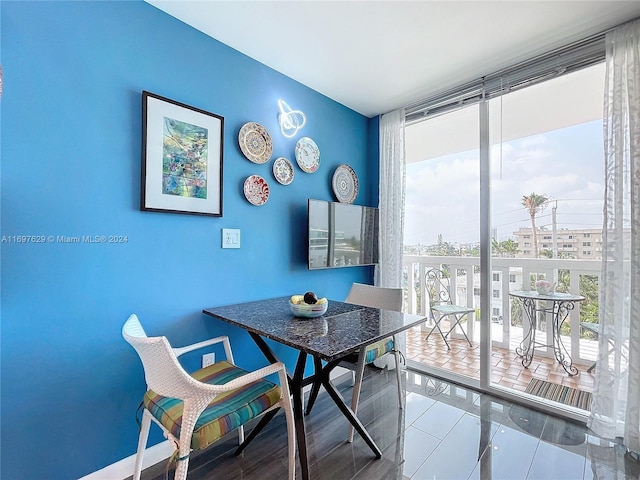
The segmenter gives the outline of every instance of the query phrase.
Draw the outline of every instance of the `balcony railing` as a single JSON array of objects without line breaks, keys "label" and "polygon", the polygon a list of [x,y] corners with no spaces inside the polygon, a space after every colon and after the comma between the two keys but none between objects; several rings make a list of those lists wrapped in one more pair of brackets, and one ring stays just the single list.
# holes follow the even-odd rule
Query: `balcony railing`
[{"label": "balcony railing", "polygon": [[[513,348],[522,338],[522,321],[525,317],[520,301],[514,301],[509,295],[509,291],[518,290],[533,290],[533,281],[542,277],[552,281],[558,281],[559,272],[562,272],[562,288],[569,292],[587,296],[587,292],[581,291],[581,285],[590,284],[595,289],[596,295],[592,290],[591,297],[597,297],[597,287],[600,283],[601,261],[566,259],[533,259],[492,257],[492,322],[492,345],[506,349]],[[479,340],[479,327],[480,301],[479,293],[480,283],[480,258],[474,257],[404,255],[403,262],[405,280],[406,302],[405,310],[410,313],[426,314],[427,309],[425,304],[426,272],[431,268],[443,269],[449,272],[451,284],[457,286],[453,293],[455,303],[474,307],[477,311],[469,315],[469,319],[466,323],[467,334],[471,339]],[[580,326],[580,314],[584,304],[579,304],[570,313],[563,330],[563,343],[568,348],[574,363],[588,365],[594,361],[597,350],[597,341],[586,334]],[[541,322],[542,328],[546,329],[547,338],[551,339],[551,321]],[[552,355],[551,351],[536,350],[536,355]]]}]

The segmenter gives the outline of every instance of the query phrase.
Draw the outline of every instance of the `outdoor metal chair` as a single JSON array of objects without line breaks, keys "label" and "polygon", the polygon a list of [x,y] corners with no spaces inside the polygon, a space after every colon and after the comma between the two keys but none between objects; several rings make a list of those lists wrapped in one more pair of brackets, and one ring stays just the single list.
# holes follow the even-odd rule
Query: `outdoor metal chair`
[{"label": "outdoor metal chair", "polygon": [[[441,270],[433,268],[427,271],[426,276],[426,303],[429,310],[429,316],[434,320],[434,325],[424,340],[428,340],[434,330],[438,330],[449,350],[450,346],[447,337],[452,333],[456,326],[460,326],[463,335],[471,347],[472,345],[461,322],[467,314],[474,312],[474,308],[453,304],[453,298],[449,277]],[[448,319],[450,328],[446,333],[442,331],[441,323],[444,319]]]},{"label": "outdoor metal chair", "polygon": [[[590,332],[594,335],[595,340],[597,340],[599,335],[599,323],[581,322],[581,327],[586,330]],[[595,369],[597,362],[594,362],[587,370],[588,374],[589,373]]]},{"label": "outdoor metal chair", "polygon": [[[598,340],[600,335],[600,323],[581,322],[580,324],[582,328],[592,333],[595,340]],[[609,337],[608,342],[609,351],[608,349],[607,355],[610,355],[615,349],[614,341]],[[588,373],[590,373],[596,368],[597,362],[594,362],[587,370]],[[628,357],[623,354],[623,356],[625,359]]]}]

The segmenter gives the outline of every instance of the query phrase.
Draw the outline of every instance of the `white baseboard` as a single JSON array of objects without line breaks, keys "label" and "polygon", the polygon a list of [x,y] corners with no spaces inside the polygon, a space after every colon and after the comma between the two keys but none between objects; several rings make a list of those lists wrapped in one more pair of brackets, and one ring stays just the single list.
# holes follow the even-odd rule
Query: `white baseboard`
[{"label": "white baseboard", "polygon": [[[136,454],[135,454],[114,463],[102,469],[83,477],[78,480],[123,480],[133,475],[135,464]],[[146,449],[143,458],[143,463],[142,468],[143,470],[169,458],[173,452],[173,445],[167,440]]]}]

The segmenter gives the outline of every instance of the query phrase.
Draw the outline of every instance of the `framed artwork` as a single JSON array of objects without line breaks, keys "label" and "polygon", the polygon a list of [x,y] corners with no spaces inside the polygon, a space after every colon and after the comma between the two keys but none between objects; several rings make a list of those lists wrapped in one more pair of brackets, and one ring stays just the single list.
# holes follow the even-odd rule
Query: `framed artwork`
[{"label": "framed artwork", "polygon": [[223,132],[224,128],[224,118],[215,114],[198,109],[148,92],[143,90],[143,125],[141,195],[141,211],[152,211],[214,216],[222,217]]}]

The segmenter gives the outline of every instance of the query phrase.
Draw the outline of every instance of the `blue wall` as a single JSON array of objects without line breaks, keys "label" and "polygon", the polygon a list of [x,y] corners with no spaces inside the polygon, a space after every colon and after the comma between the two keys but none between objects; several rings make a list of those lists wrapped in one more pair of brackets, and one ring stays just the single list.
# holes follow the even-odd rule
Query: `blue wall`
[{"label": "blue wall", "polygon": [[[127,244],[2,243],[1,356],[1,477],[9,479],[78,478],[135,453],[137,436],[135,412],[144,390],[143,372],[135,352],[121,339],[120,328],[130,312],[137,313],[150,335],[165,334],[177,345],[229,333],[239,364],[251,369],[266,363],[245,333],[201,315],[201,308],[312,290],[330,298],[343,299],[352,281],[371,282],[373,268],[363,267],[309,272],[306,267],[306,198],[332,199],[331,174],[340,163],[349,163],[361,180],[358,204],[377,205],[377,122],[372,121],[208,37],[143,2],[2,2],[0,11],[4,92],[0,101],[2,133],[2,235],[80,236],[85,235],[127,235]],[[218,218],[139,211],[141,147],[141,90],[145,90],[224,116],[224,217]],[[270,162],[259,166],[242,157],[236,136],[244,122],[254,121],[266,126],[274,141],[274,155],[292,159],[296,138],[284,139],[277,126],[277,98],[306,113],[308,122],[301,134],[314,138],[321,151],[320,171],[309,175],[296,168],[294,183],[283,187],[272,178]],[[250,205],[242,195],[243,180],[250,174],[260,174],[270,182],[272,196],[262,208]],[[241,228],[242,249],[221,250],[221,228]],[[289,362],[294,352],[280,350]],[[156,432],[152,444],[163,439]]]}]

